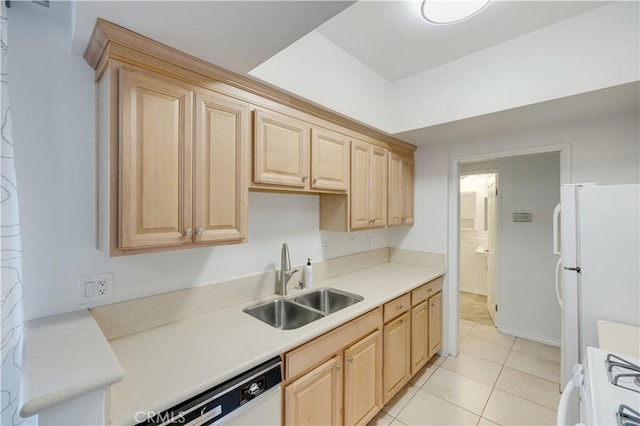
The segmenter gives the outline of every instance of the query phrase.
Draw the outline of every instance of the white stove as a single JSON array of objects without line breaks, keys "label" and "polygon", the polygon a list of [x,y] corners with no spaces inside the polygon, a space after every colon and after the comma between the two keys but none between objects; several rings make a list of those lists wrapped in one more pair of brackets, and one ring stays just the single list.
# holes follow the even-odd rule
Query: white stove
[{"label": "white stove", "polygon": [[[563,394],[558,412],[558,425],[567,424],[567,410],[571,411],[570,402],[572,389],[580,389],[580,423],[587,425],[601,425],[640,426],[640,360],[629,356],[612,353],[596,348],[588,347],[584,358],[583,365],[576,365],[573,370],[574,376],[571,382],[567,385]],[[569,419],[573,424],[575,419]]]}]

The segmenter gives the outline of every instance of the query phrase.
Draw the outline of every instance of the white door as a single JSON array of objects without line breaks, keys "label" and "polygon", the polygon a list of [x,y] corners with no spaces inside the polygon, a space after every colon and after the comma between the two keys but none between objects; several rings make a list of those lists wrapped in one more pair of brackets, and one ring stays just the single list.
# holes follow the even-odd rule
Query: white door
[{"label": "white door", "polygon": [[498,192],[496,175],[494,174],[487,177],[487,192],[488,196],[487,207],[487,253],[487,275],[486,279],[487,287],[487,308],[494,324],[496,324],[497,309],[496,292],[496,272],[495,268],[496,242],[496,208]]}]

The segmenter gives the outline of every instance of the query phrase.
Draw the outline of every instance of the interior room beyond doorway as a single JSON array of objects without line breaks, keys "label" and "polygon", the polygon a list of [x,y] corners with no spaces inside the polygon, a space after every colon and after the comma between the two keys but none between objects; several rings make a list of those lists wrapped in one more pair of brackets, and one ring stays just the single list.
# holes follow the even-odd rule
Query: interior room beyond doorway
[{"label": "interior room beyond doorway", "polygon": [[460,182],[460,318],[486,325],[495,326],[495,277],[496,231],[496,201],[497,173],[461,175]]}]

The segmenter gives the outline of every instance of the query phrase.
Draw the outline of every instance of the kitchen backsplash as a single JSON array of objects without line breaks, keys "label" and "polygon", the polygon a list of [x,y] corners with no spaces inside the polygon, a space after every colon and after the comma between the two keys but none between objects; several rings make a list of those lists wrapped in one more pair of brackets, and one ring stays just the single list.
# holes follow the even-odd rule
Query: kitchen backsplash
[{"label": "kitchen backsplash", "polygon": [[[90,309],[106,337],[110,340],[214,310],[275,294],[276,272],[265,273],[209,285],[190,288],[99,307]],[[423,252],[409,250],[384,248],[313,263],[315,281],[317,282],[389,261],[428,267],[436,269],[444,269],[444,254]],[[300,279],[299,271],[288,284],[292,288]],[[302,264],[295,267],[302,271]]]}]

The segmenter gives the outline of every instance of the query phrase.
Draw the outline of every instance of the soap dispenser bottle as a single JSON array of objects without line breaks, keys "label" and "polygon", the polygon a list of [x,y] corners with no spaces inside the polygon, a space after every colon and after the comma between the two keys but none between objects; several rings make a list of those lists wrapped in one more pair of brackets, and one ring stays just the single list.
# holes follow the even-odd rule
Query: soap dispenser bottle
[{"label": "soap dispenser bottle", "polygon": [[307,263],[304,267],[304,278],[305,276],[304,284],[306,288],[311,288],[313,285],[313,270],[310,262],[310,258],[309,257]]}]

